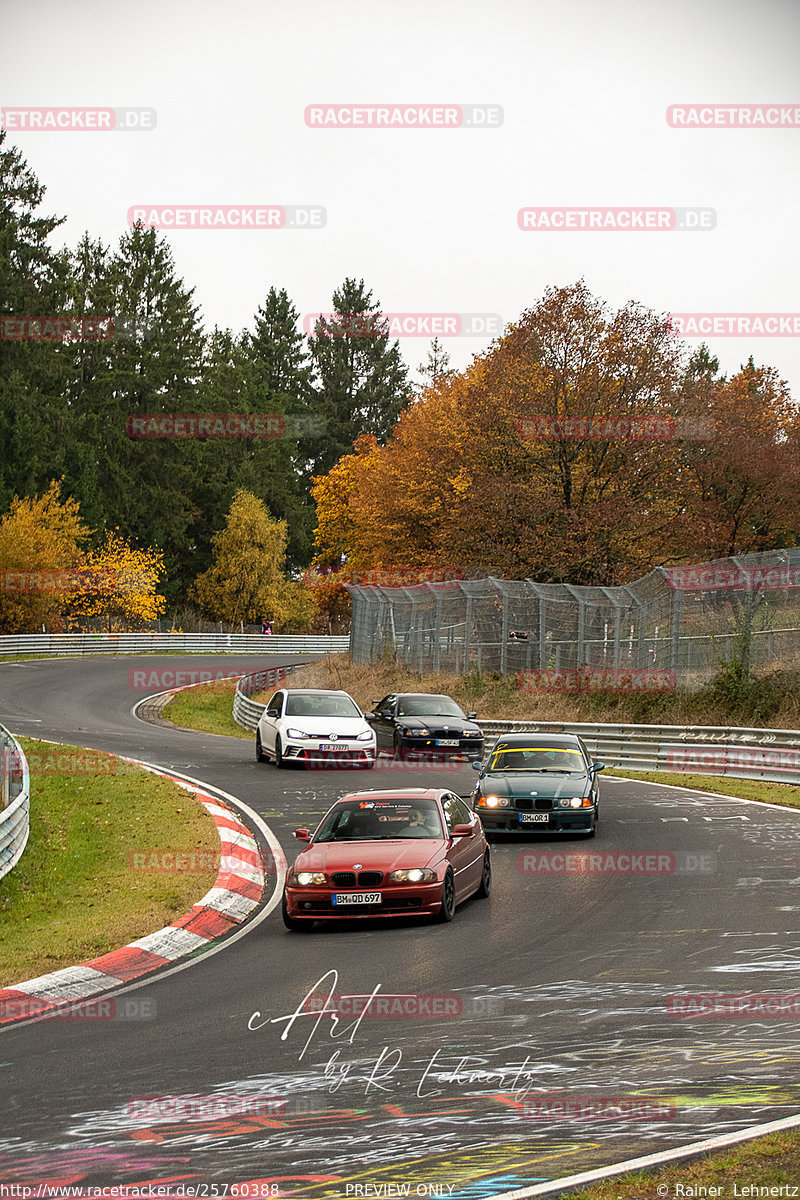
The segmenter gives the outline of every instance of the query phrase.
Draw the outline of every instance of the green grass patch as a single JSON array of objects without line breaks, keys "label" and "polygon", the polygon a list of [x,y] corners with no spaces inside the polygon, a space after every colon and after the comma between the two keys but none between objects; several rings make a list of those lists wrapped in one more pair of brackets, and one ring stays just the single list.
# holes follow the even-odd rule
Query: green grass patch
[{"label": "green grass patch", "polygon": [[[5,986],[101,955],[167,925],[204,895],[216,879],[220,845],[214,821],[196,798],[170,781],[109,755],[22,738],[20,742],[31,765],[31,828],[28,844],[17,866],[0,881],[0,986]],[[132,854],[146,854],[145,865],[152,863],[152,854],[205,851],[205,862],[195,861],[195,871],[142,871]]]},{"label": "green grass patch", "polygon": [[[639,1172],[623,1175],[570,1193],[572,1200],[657,1200],[658,1196],[673,1199],[695,1195],[716,1200],[734,1200],[737,1195],[768,1197],[791,1196],[800,1176],[800,1130],[789,1130],[758,1138],[743,1145],[663,1168],[651,1173]],[[743,1189],[750,1187],[767,1189],[788,1186],[784,1193],[754,1190],[748,1193]],[[718,1188],[717,1192],[702,1192],[702,1188]]]},{"label": "green grass patch", "polygon": [[750,800],[793,808],[800,808],[800,788],[792,785],[754,780],[745,780],[736,778],[694,774],[684,774],[652,771],[625,770],[616,768],[606,770],[602,774],[648,782],[678,786],[700,791],[720,793]]},{"label": "green grass patch", "polygon": [[175,724],[203,732],[249,739],[254,739],[254,733],[245,729],[233,720],[232,711],[235,681],[216,681],[179,691],[161,710],[161,716]]}]

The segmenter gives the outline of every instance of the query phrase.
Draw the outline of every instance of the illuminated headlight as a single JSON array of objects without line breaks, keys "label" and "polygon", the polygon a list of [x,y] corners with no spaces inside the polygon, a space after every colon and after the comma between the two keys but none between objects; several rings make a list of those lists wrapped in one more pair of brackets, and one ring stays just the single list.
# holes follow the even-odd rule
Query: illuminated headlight
[{"label": "illuminated headlight", "polygon": [[313,735],[311,735],[303,731],[293,728],[289,728],[286,730],[286,734],[289,738],[296,739],[306,739]]},{"label": "illuminated headlight", "polygon": [[436,878],[436,874],[432,869],[426,868],[414,868],[410,869],[400,869],[391,873],[389,877],[389,882],[402,883],[410,883],[415,884],[423,882],[433,882]]},{"label": "illuminated headlight", "polygon": [[[559,799],[559,807],[564,808],[581,808],[585,803],[582,797],[574,797],[572,798],[563,798]],[[588,804],[592,804],[590,800]]]},{"label": "illuminated headlight", "polygon": [[325,874],[321,872],[301,871],[290,875],[290,884],[300,886],[305,886],[322,885],[326,883],[326,878]]},{"label": "illuminated headlight", "polygon": [[477,802],[477,807],[486,807],[490,808],[501,807],[506,807],[510,804],[507,798],[495,796],[487,796],[485,797],[480,797]]},{"label": "illuminated headlight", "polygon": [[363,732],[357,735],[357,740],[366,741],[370,741],[373,737],[373,732],[368,729]]}]

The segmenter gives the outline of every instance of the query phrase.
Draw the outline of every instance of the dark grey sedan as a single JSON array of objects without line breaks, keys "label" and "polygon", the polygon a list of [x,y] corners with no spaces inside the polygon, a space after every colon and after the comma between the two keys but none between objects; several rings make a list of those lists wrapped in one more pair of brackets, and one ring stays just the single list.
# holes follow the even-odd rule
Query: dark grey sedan
[{"label": "dark grey sedan", "polygon": [[399,757],[413,756],[431,760],[456,755],[480,760],[484,750],[483,732],[475,722],[476,712],[465,713],[451,697],[439,694],[411,693],[395,693],[374,702],[375,710],[364,714],[376,734],[377,748],[392,751]]}]

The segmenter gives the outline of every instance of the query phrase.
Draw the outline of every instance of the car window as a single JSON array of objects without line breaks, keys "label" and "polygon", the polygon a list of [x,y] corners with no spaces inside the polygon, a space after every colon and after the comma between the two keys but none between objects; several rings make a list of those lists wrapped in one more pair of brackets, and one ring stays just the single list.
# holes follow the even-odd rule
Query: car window
[{"label": "car window", "polygon": [[452,794],[443,797],[443,805],[449,830],[456,825],[470,823],[472,819],[472,815],[466,805],[456,796]]},{"label": "car window", "polygon": [[465,715],[463,711],[451,698],[444,696],[406,696],[400,698],[398,716],[450,716],[464,719]]},{"label": "car window", "polygon": [[382,799],[344,802],[337,805],[324,817],[315,836],[315,842],[405,839],[441,839],[443,835],[438,807],[433,800],[403,797]]},{"label": "car window", "polygon": [[586,766],[583,756],[578,748],[545,746],[537,745],[533,742],[523,745],[498,744],[491,756],[488,768],[492,772],[527,772],[578,773],[585,774]]},{"label": "car window", "polygon": [[280,714],[283,698],[283,692],[276,692],[268,702],[267,707],[269,709],[276,708]]},{"label": "car window", "polygon": [[390,694],[380,701],[375,707],[375,712],[380,712],[386,708],[393,709],[396,701],[396,694]]},{"label": "car window", "polygon": [[360,711],[350,697],[333,695],[306,695],[288,694],[284,716],[331,717],[360,717]]}]

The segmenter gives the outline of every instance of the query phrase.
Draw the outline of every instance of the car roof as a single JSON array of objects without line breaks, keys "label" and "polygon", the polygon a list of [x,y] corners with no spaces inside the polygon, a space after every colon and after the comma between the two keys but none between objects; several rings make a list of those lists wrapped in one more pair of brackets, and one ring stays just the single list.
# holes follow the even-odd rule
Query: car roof
[{"label": "car roof", "polygon": [[340,797],[335,803],[340,803],[368,797],[372,799],[440,799],[442,795],[451,794],[450,789],[434,788],[419,788],[401,789],[362,790],[348,793]]},{"label": "car roof", "polygon": [[540,733],[536,731],[521,731],[508,734],[500,734],[494,748],[509,748],[521,745],[529,745],[533,739],[541,746],[558,747],[580,748],[580,741],[577,734],[566,734]]},{"label": "car roof", "polygon": [[403,698],[436,699],[445,699],[452,700],[453,698],[446,694],[442,693],[434,693],[406,692],[404,693],[396,693],[398,699]]},{"label": "car roof", "polygon": [[343,690],[322,689],[300,688],[284,688],[278,689],[283,691],[288,695],[327,695],[346,696],[351,699],[350,694]]}]

